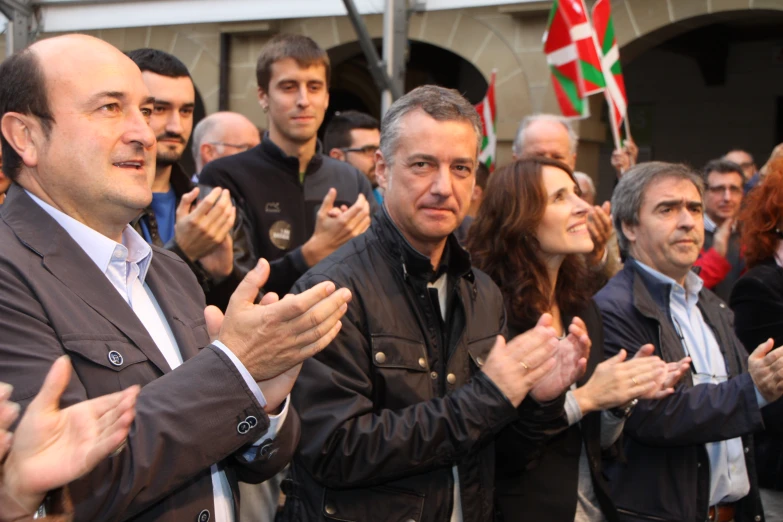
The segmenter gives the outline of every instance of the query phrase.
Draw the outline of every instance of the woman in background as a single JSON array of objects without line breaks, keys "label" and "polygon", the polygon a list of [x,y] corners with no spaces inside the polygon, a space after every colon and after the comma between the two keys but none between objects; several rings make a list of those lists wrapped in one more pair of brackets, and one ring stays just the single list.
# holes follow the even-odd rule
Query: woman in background
[{"label": "woman in background", "polygon": [[[573,321],[588,332],[592,347],[585,372],[565,395],[563,429],[545,441],[529,441],[511,426],[502,431],[496,443],[496,499],[497,519],[506,521],[543,520],[556,522],[616,520],[616,514],[601,472],[602,450],[611,447],[622,432],[624,422],[639,398],[662,398],[673,392],[672,386],[689,366],[686,360],[669,366],[652,353],[652,345],[643,346],[634,359],[626,360],[625,350],[604,362],[601,316],[590,295],[588,275],[580,256],[592,251],[593,245],[587,226],[589,205],[580,198],[578,186],[569,167],[560,162],[544,158],[531,158],[517,161],[500,169],[490,177],[482,205],[468,236],[467,245],[476,266],[489,274],[503,292],[511,336],[528,330],[543,313],[551,314],[562,344],[568,342],[567,325]],[[535,413],[520,411],[521,416]]]},{"label": "woman in background", "polygon": [[[766,164],[766,175],[761,183],[746,196],[739,218],[742,228],[741,242],[748,271],[736,282],[730,297],[730,305],[735,315],[735,332],[746,348],[752,349],[770,338],[774,339],[776,348],[783,345],[783,157],[779,157]],[[762,409],[766,431],[754,435],[757,469],[764,511],[768,520],[783,520],[783,431],[781,427],[781,409],[775,405]]]}]

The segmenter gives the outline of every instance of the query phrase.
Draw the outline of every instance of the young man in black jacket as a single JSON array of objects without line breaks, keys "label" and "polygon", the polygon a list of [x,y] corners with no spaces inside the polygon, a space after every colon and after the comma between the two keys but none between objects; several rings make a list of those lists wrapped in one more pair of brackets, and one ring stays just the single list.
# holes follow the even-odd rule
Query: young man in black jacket
[{"label": "young man in black jacket", "polygon": [[265,258],[271,262],[272,271],[265,289],[283,295],[305,271],[350,239],[364,232],[370,226],[370,213],[377,209],[369,181],[354,167],[323,154],[317,135],[328,105],[330,68],[328,55],[307,36],[282,35],[275,38],[264,47],[258,61],[257,74],[260,104],[268,116],[268,130],[260,145],[240,154],[216,160],[205,166],[199,178],[201,184],[228,188],[247,221],[254,257],[250,260],[253,267],[258,258]]},{"label": "young man in black jacket", "polygon": [[471,267],[469,255],[459,245],[453,233],[467,213],[474,184],[481,127],[474,107],[455,91],[433,86],[418,87],[395,102],[384,118],[376,174],[385,191],[384,207],[367,233],[353,240],[311,270],[293,287],[296,293],[327,279],[352,290],[354,298],[346,313],[338,336],[317,358],[304,365],[291,397],[301,415],[303,434],[288,485],[284,519],[290,521],[353,520],[357,521],[488,522],[493,516],[494,447],[491,441],[502,428],[512,423],[533,443],[566,426],[562,400],[555,400],[571,382],[539,385],[534,392],[537,399],[552,402],[543,407],[526,400],[536,413],[519,415],[517,408],[541,377],[553,370],[570,376],[586,347],[582,330],[558,369],[553,358],[556,344],[551,315],[542,316],[536,327],[505,344],[506,323],[501,292],[486,274]]}]

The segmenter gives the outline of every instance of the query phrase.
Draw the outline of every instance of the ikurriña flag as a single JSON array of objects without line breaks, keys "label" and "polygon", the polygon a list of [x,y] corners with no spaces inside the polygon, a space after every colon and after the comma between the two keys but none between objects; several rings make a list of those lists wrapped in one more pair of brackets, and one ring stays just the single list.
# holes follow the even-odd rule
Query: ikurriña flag
[{"label": "ikurri\u00f1a flag", "polygon": [[592,18],[598,45],[601,53],[601,64],[606,86],[605,93],[609,109],[609,116],[616,148],[621,149],[620,130],[624,121],[627,117],[627,96],[621,67],[620,58],[611,12],[610,0],[597,0],[592,9]]},{"label": "ikurri\u00f1a flag", "polygon": [[493,69],[487,91],[485,96],[480,103],[474,106],[482,121],[482,142],[481,149],[478,160],[487,166],[490,172],[494,171],[496,163],[496,147],[497,143],[496,132],[496,126],[497,114],[495,98],[495,83],[496,71]]},{"label": "ikurri\u00f1a flag", "polygon": [[587,87],[583,79],[582,64],[577,46],[572,35],[572,16],[569,16],[569,6],[564,3],[569,0],[555,0],[551,8],[544,37],[544,50],[550,69],[555,94],[563,116],[571,118],[583,118],[589,116],[589,109],[586,99]]}]

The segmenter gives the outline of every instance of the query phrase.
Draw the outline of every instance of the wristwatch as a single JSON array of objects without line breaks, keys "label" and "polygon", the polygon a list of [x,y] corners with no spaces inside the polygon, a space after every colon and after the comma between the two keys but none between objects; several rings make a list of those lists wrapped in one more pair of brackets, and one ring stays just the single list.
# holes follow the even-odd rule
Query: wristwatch
[{"label": "wristwatch", "polygon": [[635,398],[630,402],[625,405],[609,409],[609,413],[619,419],[627,419],[631,414],[634,408],[638,403],[638,398]]}]

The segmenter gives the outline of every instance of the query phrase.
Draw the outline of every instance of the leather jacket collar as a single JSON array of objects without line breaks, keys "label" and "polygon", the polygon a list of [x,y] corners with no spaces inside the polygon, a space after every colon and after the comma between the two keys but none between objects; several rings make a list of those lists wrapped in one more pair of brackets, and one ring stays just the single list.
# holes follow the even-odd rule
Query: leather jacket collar
[{"label": "leather jacket collar", "polygon": [[[429,283],[434,273],[430,258],[416,250],[405,237],[389,215],[385,205],[375,216],[373,227],[384,249],[393,257],[400,260],[404,276],[423,280]],[[469,253],[461,246],[453,233],[448,236],[444,255],[448,257],[441,262],[447,265],[447,273],[451,276],[457,278],[463,277],[472,283],[474,279]]]}]

